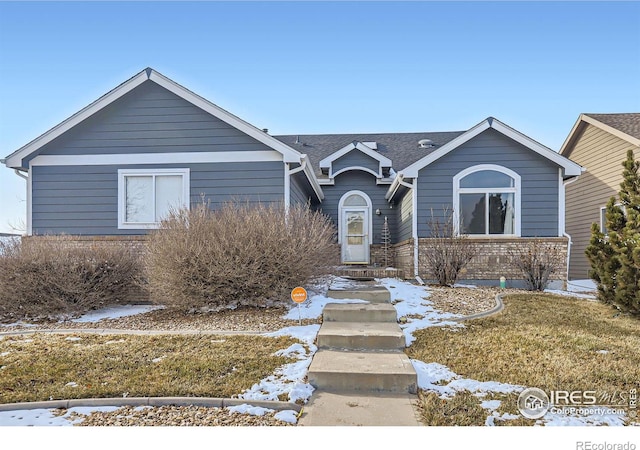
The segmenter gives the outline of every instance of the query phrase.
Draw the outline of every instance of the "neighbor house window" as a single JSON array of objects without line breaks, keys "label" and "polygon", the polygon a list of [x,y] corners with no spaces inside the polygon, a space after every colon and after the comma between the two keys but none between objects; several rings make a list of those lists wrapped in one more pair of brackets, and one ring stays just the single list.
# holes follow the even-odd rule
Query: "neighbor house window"
[{"label": "neighbor house window", "polygon": [[604,235],[608,235],[608,230],[606,226],[607,225],[606,214],[606,207],[601,207],[600,210],[600,227],[601,231]]},{"label": "neighbor house window", "polygon": [[519,235],[520,199],[520,178],[518,174],[504,167],[493,165],[479,165],[467,169],[454,176],[454,213],[457,230],[460,234],[479,235]]},{"label": "neighbor house window", "polygon": [[118,173],[119,219],[117,228],[130,229],[157,228],[161,220],[173,209],[188,207],[189,201],[189,169],[120,169]]},{"label": "neighbor house window", "polygon": [[[606,236],[608,236],[607,222],[606,213],[606,206],[600,208],[600,228],[602,233]],[[626,216],[626,208],[620,203],[616,203],[615,206],[621,208],[624,215]]]}]

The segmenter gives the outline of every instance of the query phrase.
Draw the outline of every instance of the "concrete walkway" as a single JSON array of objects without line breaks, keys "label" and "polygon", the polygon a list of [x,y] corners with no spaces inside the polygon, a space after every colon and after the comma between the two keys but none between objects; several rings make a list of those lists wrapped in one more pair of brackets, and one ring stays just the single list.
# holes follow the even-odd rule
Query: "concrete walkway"
[{"label": "concrete walkway", "polygon": [[390,304],[390,293],[385,287],[363,284],[351,289],[329,290],[328,296],[336,298],[368,300],[369,304],[328,304],[323,311],[323,323],[318,334],[317,344],[319,349],[310,365],[308,377],[315,390],[308,404],[303,407],[298,426],[420,426],[417,404],[417,376],[410,361],[404,352],[404,335],[397,323],[395,308]]}]

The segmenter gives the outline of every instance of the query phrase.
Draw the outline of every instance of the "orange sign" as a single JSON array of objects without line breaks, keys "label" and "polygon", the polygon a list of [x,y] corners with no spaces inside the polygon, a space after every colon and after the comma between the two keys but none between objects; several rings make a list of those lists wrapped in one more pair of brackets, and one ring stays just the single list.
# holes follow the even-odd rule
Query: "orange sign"
[{"label": "orange sign", "polygon": [[295,287],[291,292],[291,299],[296,303],[304,303],[307,299],[307,291],[302,287]]}]

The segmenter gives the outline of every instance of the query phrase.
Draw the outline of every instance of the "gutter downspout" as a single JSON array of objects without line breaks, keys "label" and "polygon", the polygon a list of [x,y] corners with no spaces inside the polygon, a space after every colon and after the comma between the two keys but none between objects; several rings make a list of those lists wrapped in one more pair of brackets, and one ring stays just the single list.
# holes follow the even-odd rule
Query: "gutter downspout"
[{"label": "gutter downspout", "polygon": [[28,176],[22,174],[19,169],[14,169],[14,171],[16,174],[17,175],[27,181],[28,181]]},{"label": "gutter downspout", "polygon": [[[566,265],[567,269],[566,276],[567,286],[569,282],[569,269],[571,253],[571,248],[573,243],[570,235],[566,231],[566,221],[565,224],[565,228],[562,233],[564,237],[568,238],[567,259]],[[566,198],[566,186],[578,180],[578,176],[571,179],[563,182],[563,187],[565,190],[565,200]],[[565,201],[565,218],[566,216],[566,199]]]},{"label": "gutter downspout", "polygon": [[314,173],[309,174],[308,158],[307,154],[302,154],[300,166],[294,169],[288,170],[289,177],[299,172],[304,171],[308,178],[312,188],[316,194],[320,203],[325,198],[320,186],[317,183]]},{"label": "gutter downspout", "polygon": [[[32,231],[31,226],[31,177],[23,174],[19,169],[14,169],[15,174],[22,178],[26,181],[27,202],[26,211],[26,229],[25,231],[27,235],[31,235]],[[3,160],[3,162],[7,160]]]},{"label": "gutter downspout", "polygon": [[301,165],[298,167],[294,169],[289,170],[289,175],[292,175],[304,170],[306,168],[307,162],[307,156],[308,155],[304,154],[302,155],[301,156]]}]

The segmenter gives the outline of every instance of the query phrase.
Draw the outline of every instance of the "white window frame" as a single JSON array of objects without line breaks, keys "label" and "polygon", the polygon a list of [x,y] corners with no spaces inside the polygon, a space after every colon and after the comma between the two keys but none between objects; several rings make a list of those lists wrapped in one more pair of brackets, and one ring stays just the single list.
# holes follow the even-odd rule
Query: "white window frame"
[{"label": "white window frame", "polygon": [[[607,236],[608,238],[608,232],[609,230],[607,229],[605,234],[606,222],[606,210],[607,206],[603,206],[601,207],[600,208],[600,230],[606,238]],[[626,207],[621,203],[617,202],[614,206],[621,208],[626,218]]]},{"label": "white window frame", "polygon": [[[466,194],[483,193],[487,195],[493,193],[513,193],[515,205],[514,234],[490,234],[488,223],[485,224],[486,233],[482,234],[471,234],[468,236],[477,237],[497,238],[504,237],[521,237],[521,178],[519,174],[512,170],[502,166],[491,164],[481,164],[464,169],[453,177],[453,204],[454,228],[456,235],[460,235],[460,194]],[[476,188],[460,188],[460,181],[465,177],[476,172],[488,170],[499,172],[511,177],[514,181],[514,187]],[[486,216],[484,220],[489,220]]]},{"label": "white window frame", "polygon": [[[190,195],[190,169],[186,168],[173,168],[169,169],[118,169],[118,229],[157,229],[159,226],[159,222],[126,222],[126,177],[131,176],[150,176],[154,178],[157,176],[182,176],[182,194],[183,202],[182,207],[189,207]],[[155,181],[153,184],[153,191],[155,196]]]}]

